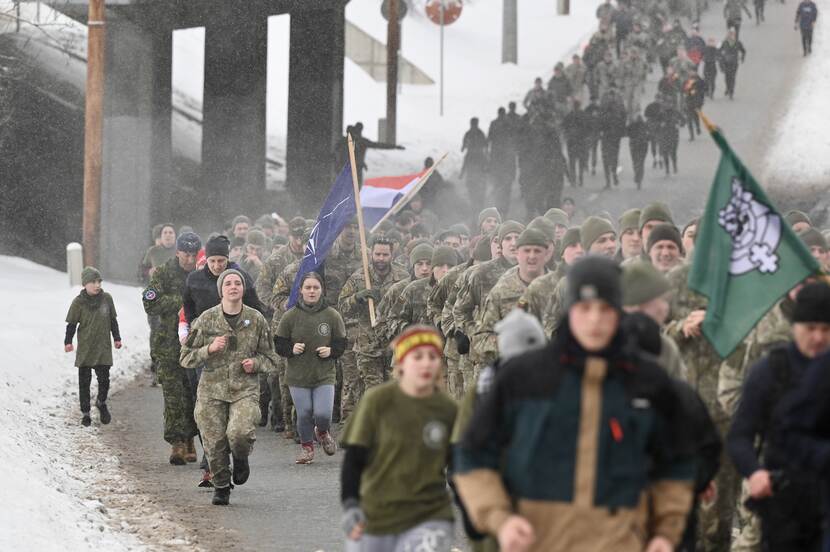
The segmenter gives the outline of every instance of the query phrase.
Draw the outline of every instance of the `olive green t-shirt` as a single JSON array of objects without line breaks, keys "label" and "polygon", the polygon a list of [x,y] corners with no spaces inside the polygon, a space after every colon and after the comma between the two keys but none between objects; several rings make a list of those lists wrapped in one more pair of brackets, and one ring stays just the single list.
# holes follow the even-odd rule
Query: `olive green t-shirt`
[{"label": "olive green t-shirt", "polygon": [[456,402],[441,390],[426,398],[415,398],[407,395],[401,390],[397,381],[391,381],[368,390],[348,421],[341,441],[344,446],[359,446],[369,449],[368,464],[362,474],[360,489],[360,502],[367,518],[366,532],[371,535],[398,534],[428,520],[453,520],[453,513],[446,485],[445,471],[449,455],[449,438],[456,414]]},{"label": "olive green t-shirt", "polygon": [[160,245],[154,245],[148,249],[142,262],[143,265],[148,267],[155,268],[160,266],[176,255],[176,248],[174,247],[167,248]]},{"label": "olive green t-shirt", "polygon": [[335,359],[331,358],[321,359],[315,351],[320,347],[330,347],[333,339],[345,339],[345,327],[342,317],[334,308],[318,303],[319,307],[309,307],[299,302],[282,316],[275,336],[287,338],[293,343],[305,343],[305,350],[302,354],[293,356],[287,359],[286,384],[291,387],[314,388],[323,385],[334,385],[336,381],[336,368]]},{"label": "olive green t-shirt", "polygon": [[112,366],[111,320],[117,316],[112,297],[102,290],[97,296],[88,296],[84,290],[73,300],[66,318],[68,324],[78,325],[75,367]]}]

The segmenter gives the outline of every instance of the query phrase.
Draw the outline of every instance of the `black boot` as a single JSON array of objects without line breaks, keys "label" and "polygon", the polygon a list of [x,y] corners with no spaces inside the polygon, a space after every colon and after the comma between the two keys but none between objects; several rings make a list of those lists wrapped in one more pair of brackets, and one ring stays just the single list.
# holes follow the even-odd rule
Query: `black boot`
[{"label": "black boot", "polygon": [[250,473],[250,469],[247,457],[241,457],[233,456],[233,474],[232,478],[235,485],[242,485],[248,480]]},{"label": "black boot", "polygon": [[88,427],[91,425],[91,418],[88,412],[83,412],[82,414],[82,418],[81,423],[83,426]]},{"label": "black boot", "polygon": [[100,419],[101,423],[105,425],[111,423],[111,415],[105,402],[96,402],[96,406],[99,411]]},{"label": "black boot", "polygon": [[216,488],[212,500],[212,504],[217,505],[224,506],[229,505],[230,487],[226,487],[222,488]]}]

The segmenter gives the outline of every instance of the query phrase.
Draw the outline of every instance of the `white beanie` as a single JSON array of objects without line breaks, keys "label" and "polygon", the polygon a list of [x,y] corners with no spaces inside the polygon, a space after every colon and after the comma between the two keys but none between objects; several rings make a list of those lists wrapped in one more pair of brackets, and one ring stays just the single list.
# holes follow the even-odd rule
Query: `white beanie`
[{"label": "white beanie", "polygon": [[529,351],[543,347],[547,343],[543,328],[537,318],[520,309],[513,309],[507,316],[495,325],[500,359],[504,361]]}]

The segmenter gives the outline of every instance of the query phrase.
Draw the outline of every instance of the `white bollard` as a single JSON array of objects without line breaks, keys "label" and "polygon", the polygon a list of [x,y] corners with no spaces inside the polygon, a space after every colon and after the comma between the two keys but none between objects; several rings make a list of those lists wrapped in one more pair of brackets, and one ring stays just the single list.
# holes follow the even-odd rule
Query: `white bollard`
[{"label": "white bollard", "polygon": [[67,272],[69,276],[69,283],[71,287],[80,286],[83,267],[83,249],[82,245],[76,242],[73,242],[68,244],[66,248],[67,262]]}]

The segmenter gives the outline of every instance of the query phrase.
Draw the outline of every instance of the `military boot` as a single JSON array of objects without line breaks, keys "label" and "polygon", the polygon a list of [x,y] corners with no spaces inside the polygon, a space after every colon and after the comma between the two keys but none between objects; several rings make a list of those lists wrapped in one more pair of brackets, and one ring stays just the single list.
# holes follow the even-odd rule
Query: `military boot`
[{"label": "military boot", "polygon": [[83,426],[88,427],[91,425],[91,418],[88,412],[83,412],[82,414],[82,418],[81,423]]},{"label": "military boot", "polygon": [[186,465],[186,461],[185,457],[187,446],[183,443],[179,442],[172,445],[171,453],[169,459],[170,464],[175,465]]},{"label": "military boot", "polygon": [[184,455],[186,462],[191,463],[195,463],[198,459],[195,447],[193,438],[191,437],[186,443],[185,451],[185,455]]},{"label": "military boot", "polygon": [[216,488],[212,500],[212,504],[224,506],[229,505],[230,487],[229,485],[228,487]]},{"label": "military boot", "polygon": [[105,425],[111,423],[111,415],[105,402],[100,402],[100,401],[95,403],[99,411],[100,419],[101,423]]},{"label": "military boot", "polygon": [[233,454],[233,470],[232,477],[234,485],[242,485],[248,480],[250,473],[250,469],[247,457],[238,457]]}]

